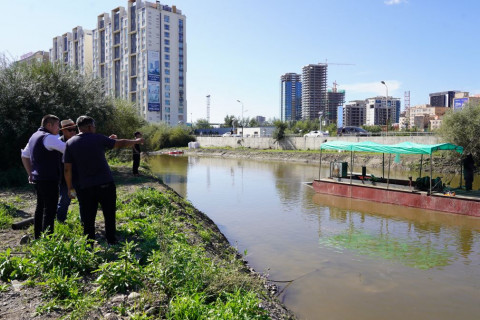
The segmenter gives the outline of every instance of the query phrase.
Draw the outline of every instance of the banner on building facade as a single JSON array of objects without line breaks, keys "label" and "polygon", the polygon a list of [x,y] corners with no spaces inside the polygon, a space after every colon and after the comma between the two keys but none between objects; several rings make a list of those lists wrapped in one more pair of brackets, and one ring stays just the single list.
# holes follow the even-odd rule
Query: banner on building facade
[{"label": "banner on building facade", "polygon": [[463,106],[463,105],[468,102],[468,98],[457,98],[459,99],[454,99],[454,110],[458,110],[464,107]]},{"label": "banner on building facade", "polygon": [[160,53],[157,51],[148,51],[147,60],[147,65],[148,65],[147,69],[148,87],[148,111],[160,111],[161,107],[160,102]]}]

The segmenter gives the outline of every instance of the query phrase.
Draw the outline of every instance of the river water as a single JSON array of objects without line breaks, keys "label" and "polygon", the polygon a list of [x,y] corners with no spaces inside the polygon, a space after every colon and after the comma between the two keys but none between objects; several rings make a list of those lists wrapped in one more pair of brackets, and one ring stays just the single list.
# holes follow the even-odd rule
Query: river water
[{"label": "river water", "polygon": [[[166,183],[214,221],[232,244],[242,253],[246,252],[246,259],[257,271],[267,273],[270,279],[278,283],[280,290],[279,298],[301,319],[478,319],[480,315],[480,219],[469,217],[317,194],[305,183],[319,176],[318,166],[283,162],[270,162],[203,157],[171,156],[162,155],[152,158],[149,162],[153,171]],[[404,172],[391,173],[392,178],[409,174]],[[476,177],[475,190],[480,178]]]}]

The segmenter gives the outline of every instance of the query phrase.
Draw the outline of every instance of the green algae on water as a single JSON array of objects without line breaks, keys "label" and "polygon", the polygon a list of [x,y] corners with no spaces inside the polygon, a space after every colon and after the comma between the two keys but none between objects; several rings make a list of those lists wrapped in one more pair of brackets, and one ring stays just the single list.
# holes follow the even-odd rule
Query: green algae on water
[{"label": "green algae on water", "polygon": [[424,270],[449,265],[452,254],[446,250],[440,250],[431,246],[431,244],[411,243],[393,238],[388,235],[371,235],[364,232],[354,231],[356,232],[347,231],[342,233],[320,239],[320,243],[326,246],[339,249],[346,249],[354,251],[361,255],[366,255],[396,261],[410,267]]}]

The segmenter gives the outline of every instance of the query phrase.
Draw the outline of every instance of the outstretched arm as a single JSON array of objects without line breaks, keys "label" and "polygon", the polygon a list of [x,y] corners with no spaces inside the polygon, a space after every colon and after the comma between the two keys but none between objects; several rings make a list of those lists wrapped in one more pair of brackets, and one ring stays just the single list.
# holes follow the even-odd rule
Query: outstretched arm
[{"label": "outstretched arm", "polygon": [[136,139],[131,139],[133,140],[125,139],[120,139],[116,140],[114,147],[115,148],[123,148],[130,147],[136,144],[143,144],[144,142],[144,138],[140,138]]}]

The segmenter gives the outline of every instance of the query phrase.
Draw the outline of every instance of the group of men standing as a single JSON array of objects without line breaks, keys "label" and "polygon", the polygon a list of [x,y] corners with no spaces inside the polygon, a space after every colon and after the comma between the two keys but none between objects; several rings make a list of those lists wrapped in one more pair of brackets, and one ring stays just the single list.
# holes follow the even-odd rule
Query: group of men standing
[{"label": "group of men standing", "polygon": [[[144,139],[136,133],[136,139],[119,139],[113,134],[109,137],[97,133],[94,119],[88,116],[80,116],[75,123],[71,119],[60,121],[55,115],[47,115],[42,118],[41,127],[31,137],[22,153],[22,162],[29,176],[29,182],[35,184],[37,203],[35,213],[34,234],[36,239],[40,237],[42,232],[53,233],[55,217],[60,221],[65,221],[70,199],[78,197],[82,225],[89,240],[95,240],[95,219],[99,203],[104,214],[106,239],[109,244],[116,244],[116,188],[109,166],[105,157],[105,150],[116,148],[134,147],[143,143]],[[61,129],[63,135],[60,139],[58,134]],[[134,174],[138,174],[138,169],[135,173],[135,160],[134,162]]]}]

